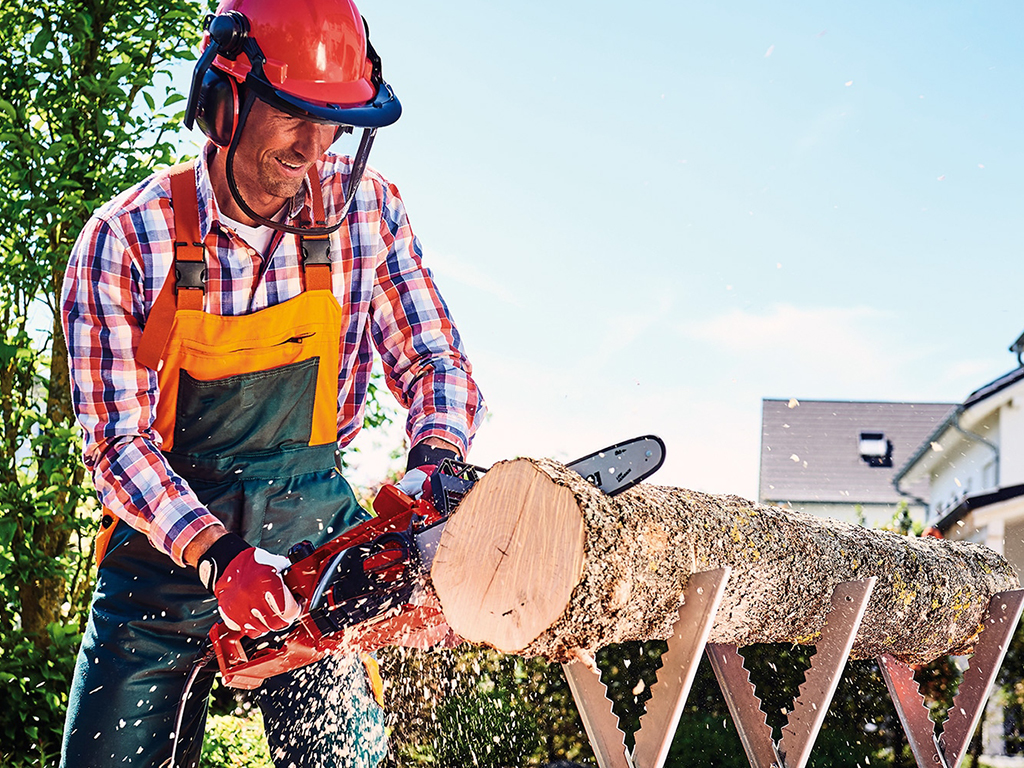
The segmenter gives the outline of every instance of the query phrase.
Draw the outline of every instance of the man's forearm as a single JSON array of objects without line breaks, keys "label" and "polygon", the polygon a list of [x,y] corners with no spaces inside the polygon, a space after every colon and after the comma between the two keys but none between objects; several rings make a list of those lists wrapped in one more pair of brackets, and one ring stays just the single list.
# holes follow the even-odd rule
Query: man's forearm
[{"label": "man's forearm", "polygon": [[199,560],[206,551],[214,542],[227,533],[227,531],[222,525],[218,524],[206,528],[199,532],[185,548],[183,554],[183,558],[187,564],[193,567],[197,565]]}]

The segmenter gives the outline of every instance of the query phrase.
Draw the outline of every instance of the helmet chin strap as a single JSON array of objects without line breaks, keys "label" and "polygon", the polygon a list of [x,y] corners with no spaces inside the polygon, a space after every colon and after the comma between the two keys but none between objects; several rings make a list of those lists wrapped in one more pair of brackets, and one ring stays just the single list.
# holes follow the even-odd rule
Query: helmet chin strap
[{"label": "helmet chin strap", "polygon": [[307,237],[324,237],[339,229],[344,222],[366,167],[368,157],[377,128],[364,128],[352,165],[347,184],[344,188],[344,202],[341,210],[335,213],[336,222],[328,227],[326,221],[314,221],[314,226],[295,226],[273,220],[256,213],[245,200],[238,187],[233,171],[234,157],[249,114],[256,95],[249,89],[239,113],[238,124],[228,148],[225,167],[227,182],[234,201],[245,214],[259,224],[280,231]]}]

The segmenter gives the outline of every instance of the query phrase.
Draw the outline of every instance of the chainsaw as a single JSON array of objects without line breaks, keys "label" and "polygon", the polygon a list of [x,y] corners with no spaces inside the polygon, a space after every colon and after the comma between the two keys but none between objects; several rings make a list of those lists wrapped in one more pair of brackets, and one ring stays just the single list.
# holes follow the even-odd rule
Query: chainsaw
[{"label": "chainsaw", "polygon": [[[416,500],[392,485],[383,486],[373,501],[375,516],[315,549],[309,541],[296,543],[287,554],[291,563],[281,576],[303,609],[298,621],[286,630],[249,640],[220,622],[211,629],[210,639],[225,685],[253,690],[267,678],[315,662],[332,653],[372,651],[389,644],[426,648],[454,639],[427,579],[445,525],[458,503],[487,470],[446,458],[430,477],[429,490]],[[643,436],[610,446],[566,465],[608,495],[615,495],[642,481],[663,465],[665,451],[663,442],[655,436]]]}]

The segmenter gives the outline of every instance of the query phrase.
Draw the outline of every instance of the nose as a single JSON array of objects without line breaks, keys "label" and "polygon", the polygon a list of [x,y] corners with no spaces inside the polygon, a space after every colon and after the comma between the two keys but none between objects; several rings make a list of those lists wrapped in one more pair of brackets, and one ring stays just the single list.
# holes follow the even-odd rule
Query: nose
[{"label": "nose", "polygon": [[333,134],[332,127],[303,120],[299,122],[294,138],[293,149],[308,160],[316,159],[323,155],[330,145]]}]

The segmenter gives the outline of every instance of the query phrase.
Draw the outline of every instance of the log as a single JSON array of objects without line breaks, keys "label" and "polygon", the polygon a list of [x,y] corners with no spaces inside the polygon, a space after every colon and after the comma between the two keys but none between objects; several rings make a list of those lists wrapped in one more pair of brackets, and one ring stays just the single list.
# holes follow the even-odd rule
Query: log
[{"label": "log", "polygon": [[690,574],[726,566],[733,568],[709,641],[743,646],[755,643],[813,644],[824,626],[833,588],[841,582],[873,576],[878,578],[854,646],[852,658],[870,658],[886,652],[907,663],[924,663],[945,654],[968,652],[977,637],[988,602],[994,594],[1020,586],[1014,570],[1004,558],[982,545],[900,535],[758,504],[734,496],[706,494],[686,489],[643,484],[609,498],[569,469],[551,460],[518,459],[496,464],[472,488],[445,526],[430,576],[451,628],[466,640],[505,652],[563,662],[588,657],[607,644],[669,637]]}]

